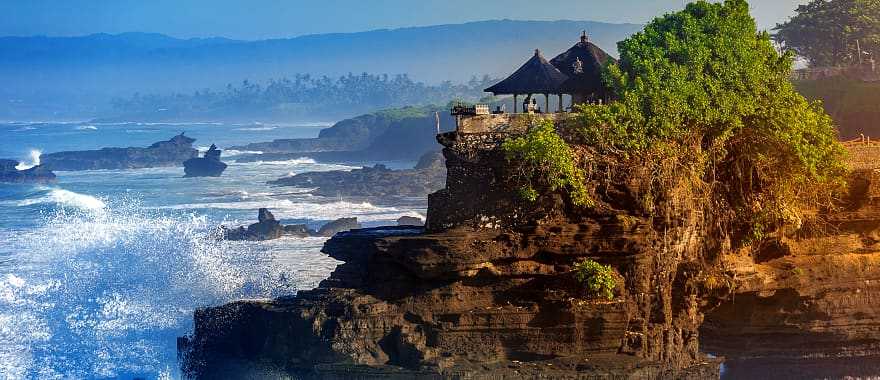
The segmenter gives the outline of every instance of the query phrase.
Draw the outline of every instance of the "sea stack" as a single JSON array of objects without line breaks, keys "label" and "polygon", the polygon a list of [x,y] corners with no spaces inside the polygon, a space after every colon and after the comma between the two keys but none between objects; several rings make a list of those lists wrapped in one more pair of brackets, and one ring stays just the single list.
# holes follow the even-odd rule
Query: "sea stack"
[{"label": "sea stack", "polygon": [[206,151],[203,157],[199,158],[198,157],[189,159],[184,162],[185,177],[219,177],[228,166],[220,160],[221,150],[217,149],[216,145],[212,144],[207,152]]},{"label": "sea stack", "polygon": [[15,183],[47,183],[56,181],[56,175],[50,170],[41,165],[37,165],[28,169],[20,170],[16,169],[20,162],[14,160],[0,159],[0,182]]}]

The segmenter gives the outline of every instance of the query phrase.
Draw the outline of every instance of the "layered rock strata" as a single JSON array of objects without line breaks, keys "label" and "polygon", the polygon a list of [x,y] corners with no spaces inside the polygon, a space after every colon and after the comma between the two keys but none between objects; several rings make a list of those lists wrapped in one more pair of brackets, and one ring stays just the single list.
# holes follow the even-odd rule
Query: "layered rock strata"
[{"label": "layered rock strata", "polygon": [[[692,285],[702,272],[705,252],[718,252],[706,236],[712,232],[703,201],[676,166],[663,167],[669,182],[656,187],[643,162],[603,162],[600,171],[607,174],[596,188],[596,208],[578,209],[562,196],[548,196],[533,205],[520,200],[499,146],[507,133],[448,133],[441,136],[448,173],[446,188],[430,196],[427,227],[387,227],[340,233],[326,243],[323,251],[343,263],[318,288],[287,298],[263,301],[244,301],[196,311],[194,334],[179,341],[184,371],[194,377],[209,378],[245,373],[286,374],[301,378],[637,378],[718,378],[718,362],[700,354],[698,329],[703,319],[698,287]],[[596,299],[577,280],[572,266],[586,258],[613,266],[616,285],[613,300]],[[656,207],[648,211],[640,206],[649,193]]]},{"label": "layered rock strata", "polygon": [[880,171],[871,168],[853,171],[849,180],[850,197],[841,208],[825,215],[821,224],[814,223],[789,236],[776,237],[748,250],[725,255],[720,267],[724,276],[718,277],[717,286],[733,293],[711,304],[702,331],[704,350],[726,356],[730,378],[820,378],[873,377],[880,373]]}]

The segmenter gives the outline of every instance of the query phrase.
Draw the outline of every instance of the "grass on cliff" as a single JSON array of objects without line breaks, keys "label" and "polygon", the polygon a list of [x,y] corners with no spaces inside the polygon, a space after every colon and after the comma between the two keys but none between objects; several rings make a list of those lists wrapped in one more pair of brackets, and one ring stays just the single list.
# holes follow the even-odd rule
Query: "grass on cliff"
[{"label": "grass on cliff", "polygon": [[593,297],[600,297],[609,300],[614,300],[614,291],[616,287],[616,280],[614,274],[614,269],[608,265],[603,265],[590,259],[586,259],[576,264],[574,269],[577,279],[584,286],[586,291]]},{"label": "grass on cliff", "polygon": [[[719,208],[732,209],[739,225],[757,238],[782,224],[800,221],[804,210],[828,206],[844,182],[844,150],[837,140],[836,128],[819,103],[809,102],[796,91],[789,79],[793,58],[791,54],[778,54],[766,32],[759,32],[745,0],[727,0],[722,3],[699,1],[687,5],[684,10],[657,18],[647,25],[644,30],[619,43],[620,61],[604,68],[603,76],[615,101],[580,107],[576,132],[580,136],[575,143],[588,145],[593,150],[610,156],[647,157],[649,152],[668,150],[680,164],[694,166],[708,185]],[[570,166],[582,160],[565,153],[573,150],[553,148],[564,153],[551,158],[539,154],[525,161],[536,167],[532,173],[548,176],[549,190],[568,189],[574,200],[581,199],[578,170]],[[544,136],[535,131],[536,136],[510,142],[520,152],[526,151],[525,143],[543,144]],[[547,149],[535,147],[540,153]]]}]

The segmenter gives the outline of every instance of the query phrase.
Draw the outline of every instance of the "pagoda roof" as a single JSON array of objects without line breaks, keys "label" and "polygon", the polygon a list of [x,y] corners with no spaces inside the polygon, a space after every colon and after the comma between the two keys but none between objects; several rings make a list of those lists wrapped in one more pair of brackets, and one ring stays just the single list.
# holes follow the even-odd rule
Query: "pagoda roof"
[{"label": "pagoda roof", "polygon": [[507,78],[483,91],[495,94],[547,94],[560,92],[560,86],[569,78],[556,67],[550,63],[541,55],[540,50],[536,49],[534,55],[516,71]]},{"label": "pagoda roof", "polygon": [[602,81],[602,69],[606,64],[616,62],[614,58],[589,40],[584,32],[581,37],[580,41],[568,50],[553,58],[550,63],[564,73],[568,78],[560,87],[561,92],[573,94],[587,94],[603,92],[605,87]]}]

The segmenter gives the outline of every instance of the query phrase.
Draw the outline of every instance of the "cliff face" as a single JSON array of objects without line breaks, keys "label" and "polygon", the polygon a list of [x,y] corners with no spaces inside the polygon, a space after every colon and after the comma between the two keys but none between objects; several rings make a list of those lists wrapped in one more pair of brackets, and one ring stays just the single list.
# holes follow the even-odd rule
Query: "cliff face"
[{"label": "cliff face", "polygon": [[373,167],[343,171],[308,172],[281,178],[269,183],[278,186],[294,186],[304,188],[316,188],[312,194],[331,197],[340,196],[367,197],[374,197],[384,199],[390,197],[419,197],[423,199],[429,194],[443,188],[446,175],[443,156],[439,151],[434,151],[423,154],[418,163],[413,169],[397,170],[388,169],[386,166],[378,164]]},{"label": "cliff face", "polygon": [[880,172],[873,169],[854,170],[849,179],[849,196],[842,208],[827,215],[823,224],[807,226],[795,235],[772,239],[745,253],[741,252],[725,255],[720,266],[727,274],[734,294],[713,305],[701,330],[704,350],[726,356],[732,378],[767,378],[767,367],[772,367],[775,374],[791,378],[816,377],[841,378],[847,376],[876,376],[880,371],[880,243]]},{"label": "cliff face", "polygon": [[[343,263],[316,289],[273,301],[244,301],[196,312],[194,335],[179,342],[185,371],[194,376],[207,378],[236,372],[288,374],[309,378],[432,377],[489,378],[555,377],[560,378],[717,378],[719,363],[700,354],[698,329],[703,319],[697,281],[703,274],[705,254],[718,248],[707,245],[711,222],[704,219],[704,203],[679,167],[650,166],[637,157],[626,163],[600,162],[600,172],[607,173],[596,188],[597,206],[589,211],[576,209],[562,197],[549,197],[533,205],[520,199],[509,181],[509,167],[498,148],[506,134],[460,132],[441,135],[448,171],[447,188],[430,196],[427,228],[397,227],[358,230],[337,235],[325,244],[325,252]],[[574,264],[586,257],[615,267],[616,295],[612,301],[589,298],[572,271]],[[653,183],[647,170],[667,170],[668,183]],[[641,207],[648,202],[658,207]]]},{"label": "cliff face", "polygon": [[81,151],[69,151],[46,154],[41,157],[42,165],[51,170],[70,171],[108,169],[132,169],[169,166],[181,166],[184,161],[197,157],[198,151],[191,146],[195,140],[182,134],[165,141],[157,142],[146,148],[133,147],[123,148],[104,148],[99,150]]},{"label": "cliff face", "polygon": [[56,176],[52,171],[47,169],[41,164],[25,170],[20,170],[16,169],[20,162],[14,160],[0,159],[0,182],[13,183],[50,183],[56,181]]}]

